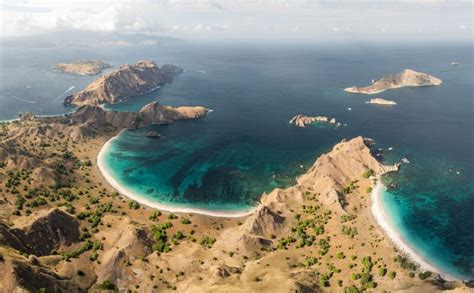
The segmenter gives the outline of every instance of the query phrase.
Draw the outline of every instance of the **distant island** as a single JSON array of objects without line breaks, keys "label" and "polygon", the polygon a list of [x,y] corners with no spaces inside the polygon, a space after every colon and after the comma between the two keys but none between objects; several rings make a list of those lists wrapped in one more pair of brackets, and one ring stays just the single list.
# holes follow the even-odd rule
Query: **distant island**
[{"label": "distant island", "polygon": [[67,105],[74,105],[78,106],[85,105],[94,105],[106,103],[114,104],[119,102],[130,96],[141,95],[154,90],[167,83],[170,83],[176,75],[182,73],[183,69],[176,66],[167,64],[160,67],[153,61],[140,61],[133,65],[125,64],[116,70],[112,71],[96,80],[83,90],[73,95],[67,96],[63,103]]},{"label": "distant island", "polygon": [[430,86],[442,85],[442,80],[424,73],[408,69],[406,69],[401,72],[395,75],[389,75],[385,76],[378,80],[373,81],[371,85],[362,87],[353,86],[344,89],[344,91],[352,93],[369,94],[374,94],[382,92],[387,90],[400,88],[405,87]]},{"label": "distant island", "polygon": [[368,104],[388,105],[392,106],[398,104],[394,101],[388,100],[378,97],[376,98],[374,98],[366,102]]},{"label": "distant island", "polygon": [[307,125],[318,122],[322,122],[327,123],[340,125],[340,123],[337,123],[335,118],[331,119],[325,116],[315,116],[295,115],[289,122],[289,123],[299,127],[304,127]]},{"label": "distant island", "polygon": [[94,75],[100,73],[104,69],[113,67],[111,65],[102,61],[98,60],[81,60],[76,62],[66,63],[59,63],[55,65],[54,69],[59,71],[76,74],[85,75]]}]

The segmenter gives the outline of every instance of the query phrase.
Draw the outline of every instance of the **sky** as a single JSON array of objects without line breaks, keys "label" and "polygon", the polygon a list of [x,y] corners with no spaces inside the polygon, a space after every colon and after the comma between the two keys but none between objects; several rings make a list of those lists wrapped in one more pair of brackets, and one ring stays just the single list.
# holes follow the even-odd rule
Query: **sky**
[{"label": "sky", "polygon": [[14,36],[73,30],[127,33],[141,33],[188,38],[241,39],[335,40],[396,40],[400,39],[453,40],[473,40],[473,1],[441,0],[394,0],[390,1],[328,0],[145,0],[105,0],[91,1],[81,0],[71,1],[51,0],[47,1],[33,0],[0,0],[0,14],[1,36]]}]

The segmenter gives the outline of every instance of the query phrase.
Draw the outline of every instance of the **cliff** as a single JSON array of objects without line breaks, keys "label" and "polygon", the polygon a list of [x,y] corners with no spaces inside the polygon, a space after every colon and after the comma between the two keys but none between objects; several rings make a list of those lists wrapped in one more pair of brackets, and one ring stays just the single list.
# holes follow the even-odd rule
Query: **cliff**
[{"label": "cliff", "polygon": [[370,94],[374,94],[382,92],[387,90],[400,88],[405,87],[432,86],[439,85],[443,84],[441,80],[437,78],[421,72],[417,72],[409,69],[406,69],[401,72],[395,75],[391,75],[385,76],[378,80],[374,81],[371,85],[362,87],[353,86],[343,89],[347,92],[353,93]]},{"label": "cliff", "polygon": [[90,60],[86,61],[80,61],[69,63],[59,63],[53,68],[56,70],[69,73],[84,75],[94,75],[100,73],[103,69],[110,68],[111,65],[99,60]]},{"label": "cliff", "polygon": [[83,90],[75,94],[66,97],[64,101],[65,105],[74,105],[78,106],[85,105],[94,105],[106,103],[112,104],[119,102],[128,97],[147,93],[167,83],[171,82],[174,76],[184,71],[182,69],[173,65],[164,65],[160,67],[153,61],[140,61],[133,65],[126,64],[116,70],[112,71],[96,80]]}]

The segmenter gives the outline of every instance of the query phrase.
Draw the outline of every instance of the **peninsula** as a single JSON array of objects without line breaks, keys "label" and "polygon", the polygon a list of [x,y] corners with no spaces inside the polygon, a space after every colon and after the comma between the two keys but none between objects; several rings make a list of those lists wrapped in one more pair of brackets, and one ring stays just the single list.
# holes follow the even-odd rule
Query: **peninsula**
[{"label": "peninsula", "polygon": [[340,123],[337,123],[335,118],[331,119],[325,116],[315,116],[295,115],[289,122],[289,123],[299,127],[305,127],[310,124],[320,122],[334,124],[340,125]]},{"label": "peninsula", "polygon": [[350,93],[371,94],[375,94],[388,90],[406,87],[432,86],[441,85],[442,81],[437,78],[424,73],[408,69],[406,69],[401,72],[397,74],[385,76],[378,80],[373,81],[371,85],[362,87],[355,86],[349,87],[343,90]]},{"label": "peninsula", "polygon": [[384,99],[379,97],[371,99],[365,103],[368,104],[372,104],[385,105],[392,106],[397,104],[396,102],[389,100]]},{"label": "peninsula", "polygon": [[111,65],[102,61],[98,60],[81,60],[76,62],[66,63],[59,63],[55,65],[54,69],[59,71],[76,74],[85,75],[94,75],[100,73],[104,69],[113,67]]},{"label": "peninsula", "polygon": [[131,96],[141,95],[154,90],[163,85],[172,81],[175,76],[184,70],[173,65],[164,65],[160,67],[153,61],[140,61],[133,65],[125,64],[118,69],[110,72],[96,80],[83,90],[75,94],[66,97],[64,101],[65,105],[74,105],[78,106],[85,105],[96,105],[106,103],[112,104],[117,103]]}]

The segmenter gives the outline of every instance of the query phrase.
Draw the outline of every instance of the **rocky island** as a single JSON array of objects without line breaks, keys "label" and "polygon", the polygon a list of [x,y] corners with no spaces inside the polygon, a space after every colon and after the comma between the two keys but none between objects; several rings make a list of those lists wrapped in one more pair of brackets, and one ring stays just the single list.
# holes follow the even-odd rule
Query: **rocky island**
[{"label": "rocky island", "polygon": [[94,75],[100,73],[104,69],[113,67],[111,65],[102,61],[98,60],[83,60],[69,63],[59,63],[53,68],[56,70],[69,73],[84,75]]},{"label": "rocky island", "polygon": [[130,96],[140,95],[152,91],[165,84],[171,82],[176,75],[182,73],[184,69],[168,64],[160,67],[153,61],[140,61],[133,65],[126,64],[116,70],[112,71],[96,80],[83,90],[73,95],[67,96],[63,103],[67,105],[74,105],[78,106],[85,105],[96,105],[106,103],[114,104],[119,102]]},{"label": "rocky island", "polygon": [[325,116],[315,116],[295,115],[289,122],[289,123],[299,127],[305,127],[310,124],[320,122],[333,124],[340,125],[340,123],[337,123],[335,118],[331,119]]},{"label": "rocky island", "polygon": [[375,98],[374,98],[366,102],[366,104],[370,104],[387,105],[392,106],[397,104],[396,102],[389,100],[384,99],[379,97]]},{"label": "rocky island", "polygon": [[409,69],[406,69],[401,72],[395,75],[389,75],[382,78],[378,80],[374,80],[371,85],[362,87],[355,86],[349,87],[344,89],[344,91],[351,93],[370,94],[374,94],[382,92],[387,90],[400,88],[405,87],[433,86],[434,86],[443,84],[441,80],[437,78],[421,72],[417,72]]}]

